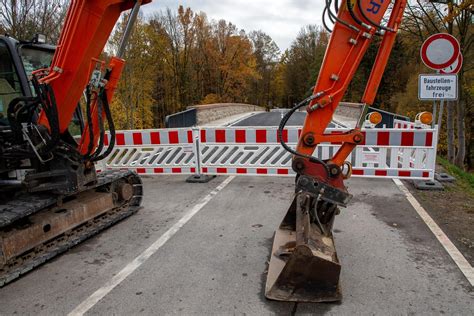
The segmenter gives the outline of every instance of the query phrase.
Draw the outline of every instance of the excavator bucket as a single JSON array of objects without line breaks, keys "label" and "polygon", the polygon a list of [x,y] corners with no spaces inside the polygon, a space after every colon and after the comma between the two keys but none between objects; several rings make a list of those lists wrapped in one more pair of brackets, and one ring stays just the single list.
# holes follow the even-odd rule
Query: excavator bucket
[{"label": "excavator bucket", "polygon": [[[265,294],[268,299],[283,301],[308,302],[325,302],[338,301],[342,298],[339,286],[339,279],[341,268],[337,255],[331,230],[334,216],[338,211],[336,206],[327,207],[329,204],[306,192],[299,192],[295,197],[283,221],[276,232],[268,271]],[[322,218],[315,219],[314,215],[317,214],[317,208],[325,208],[326,215],[323,211],[323,217],[330,218],[325,223],[321,222]]]}]

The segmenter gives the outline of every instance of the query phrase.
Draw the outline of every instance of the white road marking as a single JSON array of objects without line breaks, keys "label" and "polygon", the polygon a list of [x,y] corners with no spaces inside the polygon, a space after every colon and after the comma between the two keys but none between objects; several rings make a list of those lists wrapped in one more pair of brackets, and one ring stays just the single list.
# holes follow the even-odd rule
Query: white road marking
[{"label": "white road marking", "polygon": [[117,286],[136,270],[154,254],[172,237],[215,196],[227,186],[236,176],[231,176],[227,178],[217,187],[213,191],[203,198],[176,223],[150,246],[132,261],[128,264],[117,274],[91,295],[68,314],[69,316],[82,315],[88,311]]},{"label": "white road marking", "polygon": [[474,269],[462,254],[456,247],[442,230],[419,203],[416,199],[403,184],[399,179],[393,179],[394,182],[405,195],[408,200],[413,207],[421,218],[436,237],[445,249],[456,264],[472,286],[474,286]]},{"label": "white road marking", "polygon": [[230,126],[228,127],[234,126],[239,123],[255,115],[261,113],[265,113],[263,112],[252,112],[238,119],[233,121],[226,124],[227,123],[222,124],[225,126]]}]

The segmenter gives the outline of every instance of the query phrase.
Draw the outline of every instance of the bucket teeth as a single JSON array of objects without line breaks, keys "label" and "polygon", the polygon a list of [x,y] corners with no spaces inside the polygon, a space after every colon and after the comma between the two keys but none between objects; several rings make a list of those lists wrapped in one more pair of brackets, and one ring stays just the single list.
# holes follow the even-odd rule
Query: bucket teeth
[{"label": "bucket teeth", "polygon": [[323,302],[338,301],[342,299],[339,284],[339,279],[341,268],[337,255],[331,230],[335,211],[330,221],[322,222],[313,218],[321,211],[313,209],[318,207],[318,200],[314,195],[302,192],[297,194],[290,208],[275,235],[268,273],[265,293],[266,297],[273,300],[303,302]]}]

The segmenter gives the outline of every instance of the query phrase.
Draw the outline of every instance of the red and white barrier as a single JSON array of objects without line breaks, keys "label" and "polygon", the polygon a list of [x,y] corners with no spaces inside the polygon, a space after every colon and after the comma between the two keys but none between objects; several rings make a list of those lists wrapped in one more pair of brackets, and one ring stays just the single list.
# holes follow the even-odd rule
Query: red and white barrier
[{"label": "red and white barrier", "polygon": [[[141,130],[119,131],[116,132],[116,146],[132,146],[155,145],[170,145],[193,144],[193,129],[158,129],[156,130]],[[105,145],[108,145],[110,141],[110,135],[108,135],[105,141]]]},{"label": "red and white barrier", "polygon": [[[280,145],[277,127],[249,128],[212,128],[167,129],[136,131],[117,131],[116,136],[116,147],[105,163],[107,168],[116,169],[132,169],[141,174],[169,174],[246,175],[289,176],[294,175],[291,165],[292,156]],[[353,167],[353,177],[428,179],[433,179],[437,140],[437,129],[365,129],[365,141],[347,158]],[[334,156],[341,145],[336,143],[319,144],[313,155],[321,159],[328,159]],[[299,128],[288,128],[282,135],[284,141],[291,147],[295,147],[301,132]],[[342,133],[341,129],[329,129],[327,133]]]},{"label": "red and white barrier", "polygon": [[[105,168],[112,169],[131,169],[140,174],[194,174],[198,173],[197,160],[197,150],[196,143],[198,136],[197,131],[190,128],[182,129],[133,130],[129,131],[116,131],[116,144],[113,151],[105,161]],[[106,146],[110,141],[110,135],[107,135]]]}]

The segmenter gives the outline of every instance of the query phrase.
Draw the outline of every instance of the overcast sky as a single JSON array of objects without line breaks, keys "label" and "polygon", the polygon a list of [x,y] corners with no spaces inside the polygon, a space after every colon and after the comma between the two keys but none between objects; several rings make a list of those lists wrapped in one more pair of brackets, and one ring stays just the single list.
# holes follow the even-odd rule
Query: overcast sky
[{"label": "overcast sky", "polygon": [[270,35],[282,51],[289,47],[302,27],[309,24],[316,24],[321,25],[321,16],[323,8],[323,1],[317,0],[205,0],[156,0],[151,3],[146,5],[142,9],[146,17],[154,12],[162,10],[168,7],[176,11],[179,5],[190,7],[195,12],[203,11],[207,14],[209,19],[224,19],[236,25],[239,29],[243,29],[247,32],[254,30],[261,30]]}]

